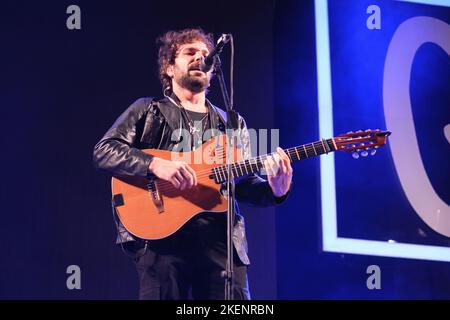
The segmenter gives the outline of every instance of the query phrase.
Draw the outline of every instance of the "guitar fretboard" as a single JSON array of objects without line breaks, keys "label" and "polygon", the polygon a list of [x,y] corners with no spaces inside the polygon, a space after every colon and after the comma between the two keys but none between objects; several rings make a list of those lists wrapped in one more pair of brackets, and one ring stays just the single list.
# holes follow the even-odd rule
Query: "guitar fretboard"
[{"label": "guitar fretboard", "polygon": [[[291,162],[308,158],[336,151],[336,148],[333,139],[326,139],[320,141],[290,148],[284,150],[288,156]],[[257,172],[264,167],[264,162],[268,156],[274,155],[276,153],[272,153],[233,163],[231,166],[231,170],[234,177],[238,177]],[[216,183],[221,183],[226,182],[227,172],[227,165],[217,167],[213,168],[210,178],[214,179]]]}]

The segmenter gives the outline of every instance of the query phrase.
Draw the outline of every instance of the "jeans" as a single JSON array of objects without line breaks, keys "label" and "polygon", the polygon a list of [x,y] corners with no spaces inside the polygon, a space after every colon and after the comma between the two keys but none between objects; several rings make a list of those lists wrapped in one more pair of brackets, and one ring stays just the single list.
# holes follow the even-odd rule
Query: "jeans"
[{"label": "jeans", "polygon": [[[179,230],[169,237],[159,240],[148,241],[146,246],[145,241],[134,241],[125,243],[124,247],[133,257],[139,277],[139,298],[146,300],[186,300],[192,298],[198,300],[224,300],[224,287],[225,281],[222,275],[226,265],[226,215],[216,213],[205,213],[195,217]],[[234,250],[234,292],[234,300],[250,300],[247,276],[247,266],[242,263]]]}]

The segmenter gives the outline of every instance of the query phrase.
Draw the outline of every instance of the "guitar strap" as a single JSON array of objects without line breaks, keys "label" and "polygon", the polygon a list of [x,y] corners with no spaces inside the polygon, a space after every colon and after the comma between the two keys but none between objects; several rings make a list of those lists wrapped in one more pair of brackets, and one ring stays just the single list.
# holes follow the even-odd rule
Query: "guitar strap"
[{"label": "guitar strap", "polygon": [[[219,108],[215,107],[208,99],[209,104],[213,110],[215,115],[216,116],[212,117],[212,127],[215,128],[219,129],[219,131],[225,132],[225,125],[227,121],[227,116],[226,112],[225,112]],[[218,122],[220,123],[216,123],[216,121]]]}]

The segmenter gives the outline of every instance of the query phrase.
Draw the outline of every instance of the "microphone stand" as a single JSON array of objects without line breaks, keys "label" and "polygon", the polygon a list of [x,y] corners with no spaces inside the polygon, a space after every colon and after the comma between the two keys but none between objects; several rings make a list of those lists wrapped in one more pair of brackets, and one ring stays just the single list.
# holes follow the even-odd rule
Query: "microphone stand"
[{"label": "microphone stand", "polygon": [[221,60],[217,54],[214,63],[214,71],[219,81],[225,106],[226,106],[227,116],[226,130],[227,140],[227,197],[228,201],[227,218],[227,257],[226,270],[221,273],[225,280],[225,300],[234,300],[234,280],[233,267],[234,263],[233,258],[233,235],[235,211],[235,189],[234,178],[232,172],[232,146],[235,144],[232,140],[234,130],[238,130],[238,113],[233,110],[227,90],[221,66]]}]

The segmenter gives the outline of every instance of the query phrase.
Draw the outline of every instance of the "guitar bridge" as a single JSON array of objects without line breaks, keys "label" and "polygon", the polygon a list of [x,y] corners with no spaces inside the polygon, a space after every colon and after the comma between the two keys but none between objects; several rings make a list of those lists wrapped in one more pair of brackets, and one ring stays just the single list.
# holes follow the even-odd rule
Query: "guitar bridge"
[{"label": "guitar bridge", "polygon": [[163,213],[164,211],[164,207],[162,199],[158,190],[156,184],[154,180],[150,180],[148,184],[147,183],[147,188],[149,192],[151,198],[153,202],[159,213]]}]

